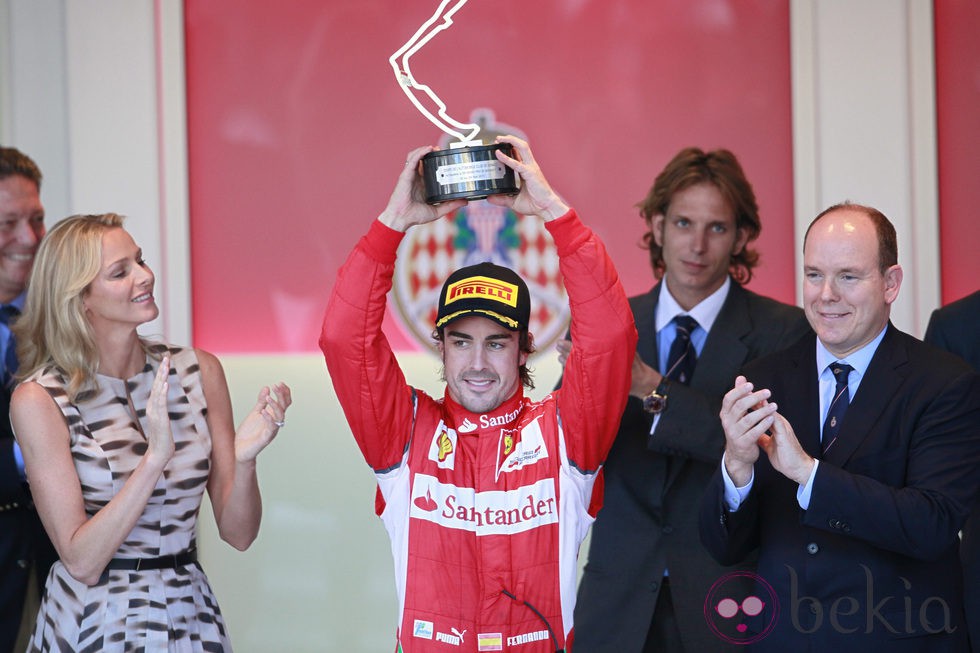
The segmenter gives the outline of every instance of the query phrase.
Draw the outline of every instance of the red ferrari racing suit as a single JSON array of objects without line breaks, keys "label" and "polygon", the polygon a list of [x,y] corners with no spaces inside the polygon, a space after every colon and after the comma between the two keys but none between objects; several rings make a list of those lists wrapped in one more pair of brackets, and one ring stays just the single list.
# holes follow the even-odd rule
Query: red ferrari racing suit
[{"label": "red ferrari racing suit", "polygon": [[359,447],[378,480],[377,510],[391,539],[399,607],[398,643],[403,651],[516,651],[532,653],[566,648],[572,632],[578,549],[601,504],[599,470],[611,446],[628,393],[636,335],[630,310],[614,267],[599,239],[571,211],[546,225],[556,244],[572,315],[573,350],[566,363],[562,388],[535,403],[518,392],[491,413],[473,414],[446,395],[440,401],[408,386],[382,331],[386,294],[391,287],[396,251],[403,234],[375,221],[341,268],[325,316],[320,342],[334,387]]}]

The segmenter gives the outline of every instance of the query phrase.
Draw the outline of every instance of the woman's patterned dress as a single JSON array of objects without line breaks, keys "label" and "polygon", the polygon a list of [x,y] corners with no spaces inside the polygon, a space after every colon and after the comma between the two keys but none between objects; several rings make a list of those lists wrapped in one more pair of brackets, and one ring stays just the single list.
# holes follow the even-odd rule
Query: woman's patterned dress
[{"label": "woman's patterned dress", "polygon": [[[98,583],[89,587],[71,577],[60,561],[52,566],[28,651],[90,652],[137,651],[231,651],[224,621],[205,574],[196,563],[175,569],[130,571],[112,570],[104,572]],[[211,443],[198,361],[192,348],[171,348],[168,406],[176,449],[140,518],[114,558],[151,558],[182,552],[195,547],[198,511],[209,476]],[[142,429],[145,424],[145,410],[159,361],[154,358],[169,348],[155,343],[142,372],[127,380],[98,376],[99,391],[80,394],[75,404],[68,402],[65,377],[58,371],[48,369],[31,378],[45,387],[62,411],[69,427],[70,445],[87,512],[91,516],[107,504],[127,480],[147,448]]]}]

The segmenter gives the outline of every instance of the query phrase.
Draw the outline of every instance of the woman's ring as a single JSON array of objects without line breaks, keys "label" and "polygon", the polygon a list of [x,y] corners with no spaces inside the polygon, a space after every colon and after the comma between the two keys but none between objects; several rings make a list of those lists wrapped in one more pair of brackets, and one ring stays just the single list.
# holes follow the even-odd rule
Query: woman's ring
[{"label": "woman's ring", "polygon": [[282,428],[285,424],[285,420],[278,421],[274,420],[274,424],[278,427]]}]

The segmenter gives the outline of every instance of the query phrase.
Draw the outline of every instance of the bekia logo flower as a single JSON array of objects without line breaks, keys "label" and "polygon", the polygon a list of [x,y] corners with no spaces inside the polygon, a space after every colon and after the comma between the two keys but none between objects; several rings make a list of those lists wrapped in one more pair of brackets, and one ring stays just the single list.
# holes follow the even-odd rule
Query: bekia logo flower
[{"label": "bekia logo flower", "polygon": [[704,605],[704,613],[707,624],[714,634],[722,640],[738,645],[748,645],[764,639],[774,628],[779,616],[779,604],[774,590],[761,576],[747,571],[738,571],[727,574],[714,583],[708,592]]}]

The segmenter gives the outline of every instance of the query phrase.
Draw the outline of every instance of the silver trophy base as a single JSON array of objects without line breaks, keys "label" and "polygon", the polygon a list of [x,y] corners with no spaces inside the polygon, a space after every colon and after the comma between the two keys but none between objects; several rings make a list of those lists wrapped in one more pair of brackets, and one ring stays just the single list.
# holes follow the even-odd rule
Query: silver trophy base
[{"label": "silver trophy base", "polygon": [[496,159],[495,152],[500,150],[509,156],[513,156],[513,147],[506,143],[487,145],[479,145],[434,151],[422,157],[423,175],[425,187],[425,201],[431,205],[454,199],[478,200],[493,194],[517,194],[519,189],[514,171]]}]

